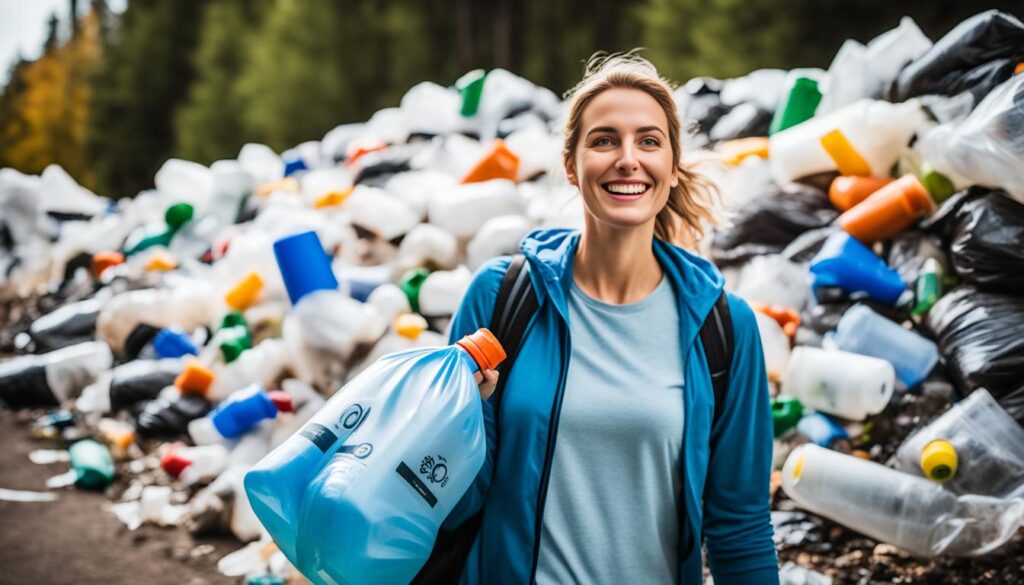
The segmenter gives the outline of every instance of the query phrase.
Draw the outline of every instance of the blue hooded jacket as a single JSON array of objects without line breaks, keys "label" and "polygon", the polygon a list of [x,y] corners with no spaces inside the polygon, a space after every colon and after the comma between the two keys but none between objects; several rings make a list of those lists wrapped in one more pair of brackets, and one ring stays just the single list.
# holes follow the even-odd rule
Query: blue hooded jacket
[{"label": "blue hooded jacket", "polygon": [[[772,425],[762,349],[754,314],[744,301],[728,294],[735,339],[726,403],[713,430],[714,392],[698,330],[723,290],[724,279],[710,262],[656,238],[653,245],[656,257],[674,289],[679,306],[684,377],[683,484],[685,509],[680,510],[681,527],[704,541],[716,585],[777,585],[778,572],[770,519],[769,485],[772,451]],[[475,482],[446,520],[443,529],[453,530],[482,509],[484,517],[461,578],[462,585],[533,583],[539,554],[541,526],[570,352],[567,299],[579,233],[573,230],[551,229],[531,232],[519,246],[527,259],[539,307],[527,328],[514,367],[507,373],[497,429],[492,401],[483,402],[488,448],[487,458]],[[511,258],[493,259],[478,270],[454,318],[450,333],[451,343],[489,324],[500,285]],[[686,558],[680,550],[682,583],[702,583],[702,562],[699,543]]]}]

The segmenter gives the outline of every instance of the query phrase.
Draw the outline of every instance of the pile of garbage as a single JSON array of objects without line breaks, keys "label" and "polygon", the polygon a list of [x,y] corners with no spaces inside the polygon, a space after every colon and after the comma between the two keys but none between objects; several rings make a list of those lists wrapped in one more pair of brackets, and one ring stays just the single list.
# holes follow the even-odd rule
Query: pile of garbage
[{"label": "pile of garbage", "polygon": [[[128,525],[181,525],[196,534],[227,530],[248,546],[220,560],[221,572],[259,582],[281,582],[295,571],[256,518],[241,482],[248,469],[304,426],[337,390],[383,355],[404,349],[445,345],[448,324],[476,268],[493,256],[514,253],[522,236],[537,227],[582,227],[582,202],[565,180],[560,154],[566,106],[550,91],[499,69],[469,72],[449,88],[423,82],[365,123],[345,124],[283,153],[255,143],[211,167],[171,158],[156,172],[154,189],[114,203],[91,194],[55,165],[36,178],[0,169],[0,352],[21,354],[0,362],[0,401],[12,408],[48,409],[34,425],[36,435],[69,447],[66,454],[40,449],[32,460],[68,459],[71,468],[47,485],[110,490],[110,510]],[[702,244],[733,290],[755,307],[772,387],[777,479],[773,488],[773,520],[782,557],[823,537],[822,517],[919,558],[986,555],[1003,546],[1024,526],[1024,103],[1024,24],[1009,14],[989,10],[966,20],[933,44],[909,18],[866,45],[847,40],[828,69],[760,70],[734,80],[693,79],[675,93],[691,132],[687,155],[717,182],[733,221]],[[788,563],[784,582],[829,583],[831,578]]]}]

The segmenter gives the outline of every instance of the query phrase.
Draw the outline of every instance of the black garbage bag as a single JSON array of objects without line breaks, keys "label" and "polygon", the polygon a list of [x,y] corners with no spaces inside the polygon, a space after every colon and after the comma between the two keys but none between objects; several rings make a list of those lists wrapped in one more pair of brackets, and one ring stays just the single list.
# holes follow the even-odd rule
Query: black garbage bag
[{"label": "black garbage bag", "polygon": [[772,119],[772,112],[751,103],[744,103],[738,105],[720,118],[710,130],[709,136],[712,141],[724,141],[748,137],[761,136],[766,136]]},{"label": "black garbage bag", "polygon": [[1020,57],[1009,57],[989,62],[964,72],[959,71],[951,72],[937,82],[936,86],[942,88],[943,95],[955,95],[965,91],[970,92],[973,97],[975,104],[979,103],[991,90],[1011,77],[1020,61]]},{"label": "black garbage bag", "polygon": [[148,402],[139,403],[136,408],[136,421],[135,425],[138,435],[145,438],[162,438],[171,439],[186,436],[188,428],[188,423],[207,414],[211,408],[210,403],[203,397],[192,395],[184,395],[172,399],[162,396]]},{"label": "black garbage bag", "polygon": [[1015,16],[995,10],[987,10],[963,21],[938,41],[922,56],[905,67],[888,91],[888,100],[900,103],[914,97],[926,94],[953,95],[965,89],[972,89],[966,77],[971,77],[974,83],[987,79],[994,73],[982,71],[972,73],[973,70],[1000,59],[1015,59],[1017,63],[1024,59],[1024,24]]},{"label": "black garbage bag", "polygon": [[100,299],[93,298],[65,305],[50,313],[39,318],[30,325],[28,332],[35,345],[35,351],[39,353],[47,352],[94,339],[96,330],[96,321],[102,304]]},{"label": "black garbage bag", "polygon": [[0,403],[12,409],[54,406],[60,405],[50,387],[46,374],[46,366],[31,356],[23,356],[0,364]]},{"label": "black garbage bag", "polygon": [[887,265],[897,271],[902,280],[909,285],[914,284],[921,273],[925,261],[930,258],[936,259],[948,274],[949,263],[943,250],[942,240],[937,235],[927,234],[915,230],[911,230],[897,235],[891,240],[887,256]]},{"label": "black garbage bag", "polygon": [[791,184],[784,187],[770,185],[767,192],[754,198],[741,209],[733,219],[733,225],[727,229],[715,232],[711,252],[712,260],[723,266],[743,262],[754,256],[778,253],[804,232],[827,226],[839,215],[823,191],[805,185]]},{"label": "black garbage bag", "polygon": [[986,388],[992,395],[1011,415],[1024,425],[1024,298],[982,291],[971,285],[960,285],[938,300],[926,315],[924,326],[937,342],[951,378],[959,393],[966,395],[978,388]]},{"label": "black garbage bag", "polygon": [[953,218],[953,232],[950,242],[950,251],[953,267],[960,278],[984,290],[1020,296],[1024,296],[1024,205],[999,192],[993,192],[968,202],[961,206]]}]

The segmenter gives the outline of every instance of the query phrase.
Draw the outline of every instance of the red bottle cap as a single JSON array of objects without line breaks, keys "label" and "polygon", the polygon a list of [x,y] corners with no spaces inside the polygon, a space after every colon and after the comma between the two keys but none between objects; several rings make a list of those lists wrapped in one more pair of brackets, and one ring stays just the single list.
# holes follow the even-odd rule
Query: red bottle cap
[{"label": "red bottle cap", "polygon": [[172,446],[165,453],[161,459],[161,466],[172,478],[178,478],[182,471],[193,462],[179,453],[177,448]]},{"label": "red bottle cap", "polygon": [[278,390],[267,392],[269,397],[279,412],[294,412],[294,405],[291,396],[286,392]]}]

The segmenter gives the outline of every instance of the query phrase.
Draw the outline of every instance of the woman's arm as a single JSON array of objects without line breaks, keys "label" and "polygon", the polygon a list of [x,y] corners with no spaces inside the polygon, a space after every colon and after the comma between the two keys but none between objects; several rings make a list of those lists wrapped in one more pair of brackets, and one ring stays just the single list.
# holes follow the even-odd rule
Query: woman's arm
[{"label": "woman's arm", "polygon": [[[454,343],[463,337],[489,325],[501,282],[510,262],[509,257],[501,257],[490,260],[478,269],[453,319],[449,332],[449,344]],[[443,525],[444,530],[451,531],[457,528],[481,509],[487,494],[492,477],[495,454],[496,425],[494,412],[491,400],[481,402],[484,417],[487,451],[484,463],[474,482],[449,515]]]},{"label": "woman's arm", "polygon": [[725,405],[712,433],[712,447],[704,493],[704,533],[710,566],[716,585],[774,585],[778,583],[778,563],[772,537],[769,488],[773,437],[768,388],[762,348],[755,317],[747,302],[729,294],[729,304],[733,323],[735,344]]}]

